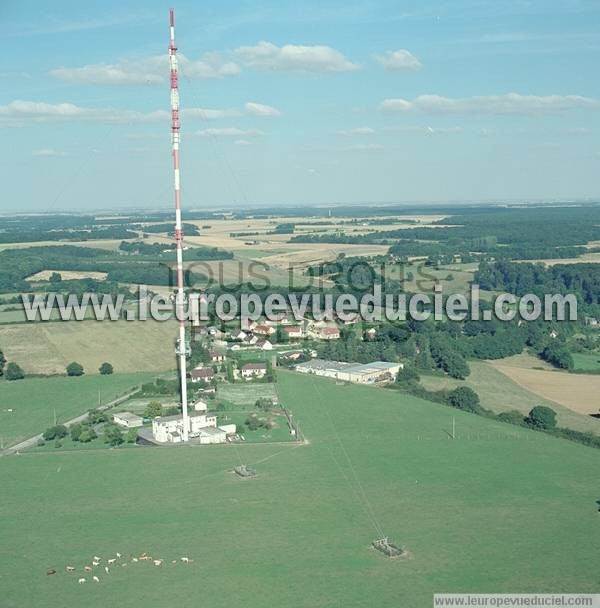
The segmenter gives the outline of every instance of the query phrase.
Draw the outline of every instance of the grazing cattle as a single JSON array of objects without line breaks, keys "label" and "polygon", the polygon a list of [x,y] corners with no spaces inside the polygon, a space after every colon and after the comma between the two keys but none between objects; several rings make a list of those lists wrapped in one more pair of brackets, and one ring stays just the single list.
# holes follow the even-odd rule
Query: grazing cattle
[{"label": "grazing cattle", "polygon": [[124,563],[123,562],[122,567],[126,567],[127,565],[128,564]]},{"label": "grazing cattle", "polygon": [[190,561],[188,557],[180,557],[181,561],[185,563],[189,563],[189,561]]},{"label": "grazing cattle", "polygon": [[110,559],[108,559],[107,562],[110,566],[110,564],[114,564],[116,561],[116,559],[114,558]]},{"label": "grazing cattle", "polygon": [[161,559],[154,559],[153,562],[155,566],[160,566],[162,564],[163,560]]},{"label": "grazing cattle", "polygon": [[93,581],[99,583],[100,581],[100,580],[97,576],[93,576]]},{"label": "grazing cattle", "polygon": [[84,569],[87,573],[88,572],[92,571],[92,567],[88,565],[86,565],[85,567],[84,565]]},{"label": "grazing cattle", "polygon": [[106,565],[105,568],[104,567],[106,573],[108,574],[109,573],[109,569]]},{"label": "grazing cattle", "polygon": [[138,562],[138,558],[134,557],[133,556],[132,561],[133,563],[137,563]]},{"label": "grazing cattle", "polygon": [[118,551],[116,554],[116,557],[120,559],[122,556]]},{"label": "grazing cattle", "polygon": [[172,560],[172,564],[176,564],[177,562],[177,560]]},{"label": "grazing cattle", "polygon": [[56,574],[56,570],[54,569],[48,569],[46,574],[49,575],[51,575]]},{"label": "grazing cattle", "polygon": [[86,579],[84,578],[79,578],[78,581],[79,584],[84,584],[86,581]]},{"label": "grazing cattle", "polygon": [[95,567],[99,566],[99,562],[98,561],[94,561],[93,560],[92,565]]},{"label": "grazing cattle", "polygon": [[101,559],[101,557],[95,556],[93,558],[94,561],[100,561]]},{"label": "grazing cattle", "polygon": [[66,567],[66,571],[69,572],[73,572],[75,571],[75,567],[69,565],[67,566]]}]

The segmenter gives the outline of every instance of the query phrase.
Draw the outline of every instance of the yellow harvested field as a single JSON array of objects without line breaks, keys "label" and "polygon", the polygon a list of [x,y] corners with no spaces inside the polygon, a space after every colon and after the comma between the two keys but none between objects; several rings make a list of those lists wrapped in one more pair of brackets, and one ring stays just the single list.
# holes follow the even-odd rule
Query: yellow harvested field
[{"label": "yellow harvested field", "polygon": [[63,280],[73,280],[89,278],[101,281],[107,278],[107,272],[87,271],[78,271],[48,270],[44,270],[30,276],[25,280],[30,281],[48,281],[51,275],[56,272],[60,274]]},{"label": "yellow harvested field", "polygon": [[36,247],[61,246],[66,246],[64,245],[105,249],[110,250],[117,250],[122,240],[106,239],[108,240],[69,241],[43,241],[33,242],[11,243],[6,243],[0,244],[0,250],[11,249]]},{"label": "yellow harvested field", "polygon": [[96,374],[101,363],[107,361],[113,364],[116,372],[125,373],[140,371],[162,371],[174,369],[176,365],[174,353],[176,326],[175,322],[137,321],[100,322],[90,321],[53,322],[29,324],[20,324],[0,326],[0,343],[7,359],[18,363],[29,374],[47,374],[64,373],[66,365],[74,360],[81,363],[88,374]]},{"label": "yellow harvested field", "polygon": [[506,359],[490,362],[493,367],[522,387],[546,399],[553,401],[566,407],[575,412],[588,415],[600,413],[600,376],[594,375],[575,374],[547,369],[532,369],[525,367],[521,364]]}]

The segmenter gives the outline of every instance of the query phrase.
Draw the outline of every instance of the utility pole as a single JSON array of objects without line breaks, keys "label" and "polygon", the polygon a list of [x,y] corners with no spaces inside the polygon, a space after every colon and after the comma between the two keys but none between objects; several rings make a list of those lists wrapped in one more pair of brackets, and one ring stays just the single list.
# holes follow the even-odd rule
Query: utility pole
[{"label": "utility pole", "polygon": [[175,225],[176,254],[177,258],[177,281],[176,312],[179,323],[179,335],[176,350],[179,360],[180,383],[183,423],[182,440],[187,443],[189,428],[187,394],[187,356],[189,356],[189,347],[186,340],[186,329],[184,315],[184,305],[185,299],[183,265],[183,234],[181,216],[179,147],[180,139],[179,104],[177,48],[175,43],[174,10],[170,9],[170,38],[169,53],[170,75],[171,125],[172,151],[174,175]]},{"label": "utility pole", "polygon": [[452,438],[454,439],[456,438],[455,429],[455,418],[453,415],[452,420]]}]

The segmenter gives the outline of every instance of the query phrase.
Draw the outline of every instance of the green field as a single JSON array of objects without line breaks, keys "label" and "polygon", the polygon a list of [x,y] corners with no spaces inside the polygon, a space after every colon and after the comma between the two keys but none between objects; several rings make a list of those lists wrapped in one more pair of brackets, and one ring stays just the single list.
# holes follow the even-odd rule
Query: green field
[{"label": "green field", "polygon": [[574,364],[574,369],[582,371],[593,371],[600,370],[600,353],[596,354],[580,353],[572,353]]},{"label": "green field", "polygon": [[[536,405],[544,405],[552,408],[557,414],[558,425],[584,432],[592,431],[598,433],[600,429],[600,424],[597,419],[573,411],[564,406],[549,400],[522,387],[485,361],[469,361],[471,373],[465,381],[458,380],[445,376],[434,376],[422,375],[421,384],[429,390],[451,389],[464,385],[471,387],[479,394],[483,406],[497,413],[516,409],[525,415]],[[584,377],[581,382],[586,382]]]},{"label": "green field", "polygon": [[[309,444],[144,448],[70,452],[50,451],[0,459],[0,483],[4,493],[0,506],[0,580],[3,608],[94,607],[262,607],[266,603],[279,607],[430,607],[433,592],[598,592],[598,483],[599,451],[517,427],[513,427],[391,391],[354,385],[338,386],[331,380],[280,372],[278,386],[280,398],[301,423]],[[81,569],[95,555],[107,558],[119,551],[125,556],[146,552],[167,562],[159,568],[139,562],[113,568],[109,575],[99,572],[100,584],[93,584]],[[369,547],[371,541],[383,532],[411,552],[408,559],[388,560]],[[257,467],[257,479],[238,480],[230,470],[242,460]],[[195,560],[188,566],[170,563],[182,555]],[[456,418],[457,440],[449,439],[452,416]],[[64,573],[66,563],[78,566],[77,574]],[[45,576],[49,566],[59,570],[55,576]],[[86,576],[88,584],[77,585],[78,576]]]},{"label": "green field", "polygon": [[268,398],[274,400],[277,398],[276,388],[273,383],[237,383],[235,384],[223,384],[218,386],[217,400],[225,400],[236,406],[242,406],[241,409],[249,408],[253,409],[256,402],[259,398]]},{"label": "green field", "polygon": [[63,422],[97,406],[99,401],[104,405],[133,387],[152,378],[150,374],[139,373],[137,374],[117,374],[110,376],[98,376],[37,378],[27,378],[23,380],[9,382],[0,381],[0,436],[5,447],[9,446],[41,432],[53,424],[55,410],[58,422]]}]

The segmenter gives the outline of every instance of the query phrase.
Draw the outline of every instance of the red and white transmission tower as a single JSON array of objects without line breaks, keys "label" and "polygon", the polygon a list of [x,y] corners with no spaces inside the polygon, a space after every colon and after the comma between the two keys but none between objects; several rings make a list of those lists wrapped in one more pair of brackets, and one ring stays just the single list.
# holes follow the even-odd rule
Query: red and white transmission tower
[{"label": "red and white transmission tower", "polygon": [[171,127],[174,176],[175,210],[176,217],[175,226],[176,253],[177,259],[177,285],[176,304],[177,316],[179,320],[179,334],[176,351],[179,358],[181,397],[183,420],[183,441],[188,441],[189,427],[187,393],[187,358],[189,354],[189,348],[186,337],[186,329],[184,315],[185,294],[184,287],[183,258],[183,236],[181,216],[180,189],[179,145],[180,141],[179,106],[177,48],[175,43],[174,24],[174,10],[170,8],[170,38],[169,53],[170,67]]}]

